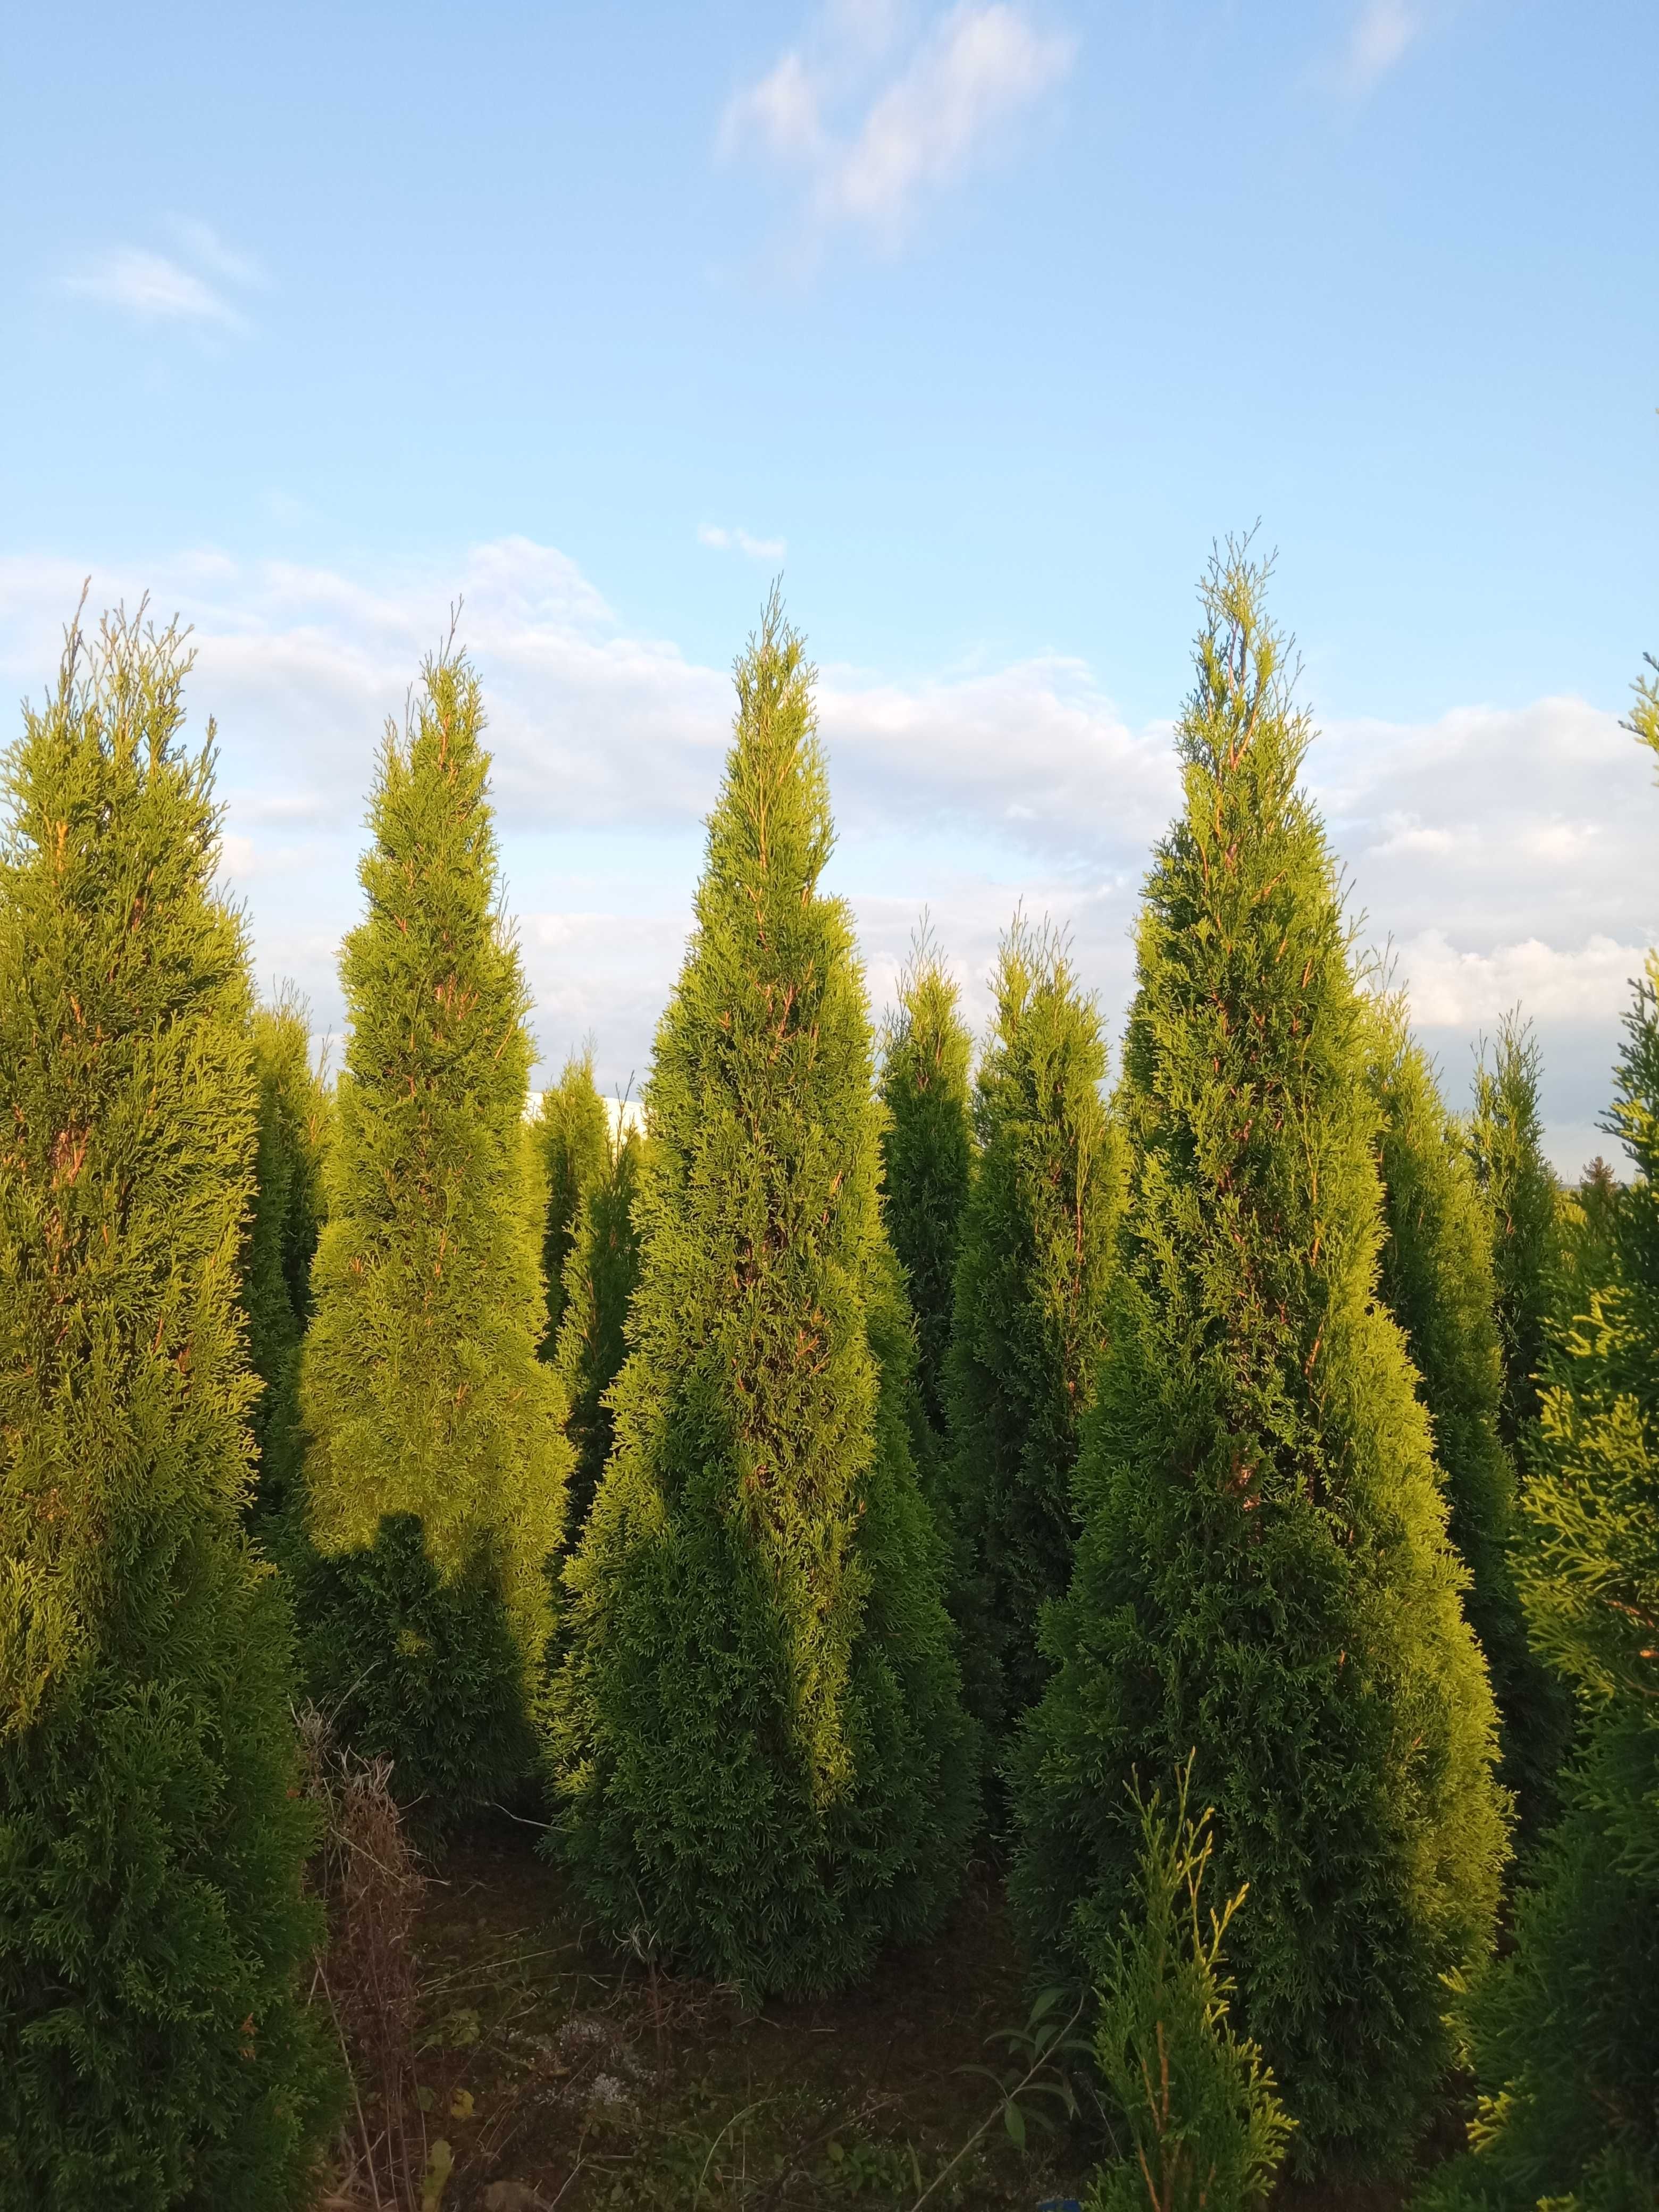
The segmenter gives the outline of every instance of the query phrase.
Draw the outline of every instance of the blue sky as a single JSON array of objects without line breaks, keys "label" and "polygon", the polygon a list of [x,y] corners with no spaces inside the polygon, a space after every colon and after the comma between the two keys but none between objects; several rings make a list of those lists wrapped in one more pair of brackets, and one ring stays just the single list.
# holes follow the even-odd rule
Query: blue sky
[{"label": "blue sky", "polygon": [[722,676],[775,568],[822,664],[842,853],[879,1000],[916,905],[929,901],[975,995],[996,930],[1017,896],[1062,915],[1115,1024],[1129,987],[1126,931],[1147,842],[1172,800],[1166,731],[1186,684],[1194,580],[1213,536],[1260,519],[1327,740],[1310,768],[1376,935],[1392,936],[1455,1093],[1475,1032],[1517,994],[1538,1012],[1562,1164],[1590,1149],[1627,974],[1659,928],[1659,798],[1616,723],[1644,647],[1659,649],[1659,271],[1655,265],[1659,11],[1636,0],[1154,0],[1109,8],[1042,0],[730,5],[27,10],[10,36],[0,507],[0,659],[18,689],[39,689],[80,575],[106,600],[149,587],[198,627],[200,708],[220,713],[235,881],[247,899],[263,973],[297,973],[326,1029],[339,1018],[329,956],[356,903],[351,869],[374,738],[459,591],[496,709],[508,866],[549,1054],[592,1026],[613,1080],[640,1066],[675,963],[726,712]]}]

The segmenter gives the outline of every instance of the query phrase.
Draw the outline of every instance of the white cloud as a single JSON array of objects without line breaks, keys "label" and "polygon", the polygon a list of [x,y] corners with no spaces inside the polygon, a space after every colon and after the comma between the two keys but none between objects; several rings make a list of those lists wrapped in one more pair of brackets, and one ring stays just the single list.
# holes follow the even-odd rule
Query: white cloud
[{"label": "white cloud", "polygon": [[[701,822],[717,791],[732,714],[730,677],[622,623],[574,563],[556,550],[519,538],[476,548],[447,569],[363,576],[277,562],[241,565],[211,550],[156,564],[149,577],[94,574],[94,608],[153,586],[153,605],[194,622],[200,660],[189,694],[197,724],[216,714],[228,814],[226,875],[248,905],[261,980],[292,974],[310,995],[321,1029],[340,1026],[334,954],[358,907],[355,868],[375,747],[456,599],[486,687],[506,872],[548,1057],[594,1030],[606,1087],[645,1072],[655,1020],[678,965],[701,852]],[[1589,1155],[1639,949],[1659,938],[1659,802],[1650,762],[1607,709],[1560,697],[1515,708],[1463,708],[1423,725],[1333,720],[1310,752],[1307,773],[1376,945],[1390,941],[1419,1023],[1462,1099],[1472,1041],[1516,1000],[1537,1017],[1545,1047],[1547,1110],[1559,1164],[1574,1169]],[[996,935],[1018,902],[1065,922],[1114,1030],[1133,986],[1131,928],[1150,852],[1179,800],[1169,725],[1128,725],[1085,663],[1053,657],[898,682],[825,662],[818,705],[841,837],[831,875],[856,914],[878,1007],[888,991],[919,908],[927,903],[981,1020]],[[38,696],[51,673],[86,564],[0,560],[0,676]]]},{"label": "white cloud", "polygon": [[705,524],[698,528],[697,540],[705,546],[716,550],[737,550],[750,558],[781,562],[787,552],[787,542],[781,538],[759,538],[740,527],[732,528]]},{"label": "white cloud", "polygon": [[1320,72],[1327,84],[1350,96],[1364,96],[1401,61],[1427,27],[1427,9],[1435,0],[1359,0],[1341,53]]},{"label": "white cloud", "polygon": [[227,286],[240,289],[263,287],[266,281],[257,264],[228,246],[210,227],[198,221],[179,219],[170,226],[186,258],[183,260],[143,247],[121,246],[105,252],[62,279],[64,291],[115,308],[143,323],[183,325],[243,335],[251,328],[247,318],[225,291]]},{"label": "white cloud", "polygon": [[808,214],[820,226],[855,223],[893,243],[904,234],[923,197],[959,179],[1014,118],[1029,108],[1066,72],[1076,49],[1071,36],[1038,29],[1024,9],[1004,0],[969,0],[933,16],[892,68],[898,15],[891,7],[866,3],[830,9],[818,21],[806,52],[793,48],[729,105],[720,125],[719,145],[728,155],[750,143],[804,173]]}]

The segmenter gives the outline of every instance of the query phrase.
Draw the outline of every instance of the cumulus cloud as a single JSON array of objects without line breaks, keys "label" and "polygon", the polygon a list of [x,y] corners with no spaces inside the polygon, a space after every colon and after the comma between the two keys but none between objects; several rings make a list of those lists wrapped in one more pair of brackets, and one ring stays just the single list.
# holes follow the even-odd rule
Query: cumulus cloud
[{"label": "cumulus cloud", "polygon": [[209,224],[195,220],[179,219],[171,226],[183,258],[143,247],[125,246],[110,249],[69,273],[63,280],[64,291],[115,309],[140,322],[154,325],[173,324],[246,336],[250,327],[247,317],[227,291],[244,291],[264,285],[265,278],[255,262],[228,246]]},{"label": "cumulus cloud", "polygon": [[[717,791],[731,717],[730,676],[622,623],[577,566],[556,550],[516,538],[476,548],[447,569],[373,576],[198,552],[152,570],[154,605],[195,623],[194,711],[219,718],[228,882],[247,903],[261,980],[292,975],[310,994],[320,1030],[340,1026],[335,954],[358,908],[355,866],[379,737],[462,597],[461,629],[485,680],[506,873],[548,1058],[593,1030],[606,1085],[644,1073],[656,1018],[678,966],[700,857],[702,821]],[[1517,1000],[1539,1018],[1557,1161],[1575,1169],[1591,1151],[1631,977],[1659,932],[1659,885],[1650,860],[1659,816],[1648,762],[1609,709],[1565,697],[1511,708],[1464,707],[1421,726],[1330,719],[1306,770],[1375,946],[1390,945],[1419,1024],[1462,1099],[1473,1042]],[[1132,926],[1150,851],[1179,802],[1170,725],[1131,725],[1085,662],[1053,656],[897,682],[824,660],[818,702],[841,836],[830,880],[853,904],[878,1007],[886,997],[920,908],[927,904],[982,1022],[996,936],[1018,903],[1062,921],[1115,1028],[1133,988]],[[0,666],[18,689],[42,690],[82,580],[78,564],[0,561]],[[141,579],[95,575],[93,605],[138,599]]]},{"label": "cumulus cloud", "polygon": [[930,19],[905,49],[896,10],[878,4],[831,7],[818,18],[805,50],[791,50],[729,104],[720,130],[720,149],[728,155],[750,145],[799,174],[810,216],[820,227],[852,223],[893,244],[906,233],[922,199],[963,178],[1016,117],[1030,108],[1069,69],[1076,43],[1065,33],[1041,29],[1011,0],[963,0]]},{"label": "cumulus cloud", "polygon": [[704,525],[699,527],[697,533],[699,542],[712,550],[737,550],[750,558],[775,562],[782,561],[787,552],[787,542],[781,538],[763,538],[752,535],[744,528]]}]

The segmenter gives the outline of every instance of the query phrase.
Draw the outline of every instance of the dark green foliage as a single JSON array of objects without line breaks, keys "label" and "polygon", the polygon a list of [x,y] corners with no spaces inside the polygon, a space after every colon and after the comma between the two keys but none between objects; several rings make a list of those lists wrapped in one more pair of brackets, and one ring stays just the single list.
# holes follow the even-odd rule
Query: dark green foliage
[{"label": "dark green foliage", "polygon": [[181,744],[183,641],[116,618],[89,650],[72,635],[57,690],[6,758],[0,872],[0,2200],[49,2212],[278,2209],[308,2203],[311,2158],[331,2114],[332,2075],[299,1992],[317,1930],[301,1886],[313,1821],[297,1796],[290,1626],[282,1590],[242,1534],[253,1398],[239,1311],[240,1243],[252,1194],[257,1103],[247,1036],[250,996],[240,920],[213,891],[220,842],[211,740],[198,753]]},{"label": "dark green foliage", "polygon": [[346,942],[341,972],[351,1026],[327,1166],[327,1216],[312,1272],[315,1309],[302,1359],[307,1533],[320,1559],[302,1572],[308,1654],[316,1694],[359,1752],[392,1756],[398,1795],[441,1822],[513,1784],[528,1758],[527,1686],[538,1679],[550,1625],[545,1563],[561,1539],[568,1452],[557,1382],[535,1355],[545,1315],[533,1236],[521,1208],[522,1124],[531,1054],[520,959],[501,918],[478,683],[464,659],[447,653],[428,661],[411,728],[387,734],[371,813],[375,842],[361,866],[369,911]]},{"label": "dark green foliage", "polygon": [[917,1331],[919,1384],[925,1410],[937,1433],[944,1434],[946,1352],[951,1328],[959,1234],[973,1167],[969,1091],[969,1036],[959,1012],[957,987],[924,921],[899,980],[898,1004],[884,1032],[880,1090],[888,1120],[883,1132],[884,1209],[888,1231],[907,1284]]},{"label": "dark green foliage", "polygon": [[982,1649],[969,1656],[970,1678],[999,1683],[986,1717],[996,1727],[1018,1716],[1039,1694],[1048,1670],[1036,1643],[1039,1607],[1067,1588],[1078,1525],[1072,1486],[1081,1428],[1105,1340],[1104,1301],[1123,1190],[1123,1153],[1101,1097],[1107,1054],[1097,1004],[1080,988],[1063,940],[1018,918],[1003,940],[994,985],[996,1014],[977,1076],[974,1104],[980,1161],[963,1220],[948,1369],[951,1497],[973,1565],[976,1594],[965,1615]]},{"label": "dark green foliage", "polygon": [[1605,1285],[1610,1277],[1620,1188],[1613,1167],[1599,1155],[1585,1165],[1577,1188],[1564,1194],[1560,1218],[1565,1278],[1559,1303],[1563,1310],[1586,1310],[1591,1292]]},{"label": "dark green foliage", "polygon": [[1611,1120],[1637,1162],[1638,1179],[1612,1203],[1611,1268],[1577,1321],[1559,1333],[1546,1364],[1534,1470],[1522,1500],[1527,1537],[1518,1555],[1521,1589],[1538,1650],[1577,1692],[1588,1740],[1582,1762],[1564,1786],[1565,1815],[1536,1860],[1517,1904],[1514,1949],[1474,1988],[1467,2012],[1472,2065],[1484,2094],[1471,2151],[1422,2201],[1439,2212],[1528,2212],[1542,2202],[1588,2212],[1651,2212],[1659,2203],[1659,956],[1651,955],[1628,1025],[1619,1097]]},{"label": "dark green foliage", "polygon": [[544,1193],[542,1267],[546,1290],[547,1318],[539,1348],[544,1359],[555,1359],[567,1297],[565,1271],[578,1236],[583,1196],[606,1173],[611,1163],[610,1127],[605,1106],[594,1081],[592,1048],[589,1045],[568,1060],[557,1085],[544,1090],[533,1127],[532,1143]]},{"label": "dark green foliage", "polygon": [[680,1963],[758,1992],[830,1990],[858,1976],[884,1942],[933,1927],[958,1887],[975,1807],[973,1739],[958,1706],[951,1632],[940,1595],[941,1552],[908,1454],[915,1354],[902,1285],[879,1219],[878,1133],[866,1006],[847,909],[817,888],[833,839],[807,664],[775,599],[738,670],[735,741],[714,815],[687,960],[660,1027],[646,1103],[651,1137],[636,1206],[642,1264],[615,1403],[617,1444],[566,1578],[568,1649],[549,1698],[550,1768],[564,1808],[554,1838],[607,1935],[648,1942]]},{"label": "dark green foliage", "polygon": [[1487,1661],[1504,1723],[1504,1778],[1530,1814],[1547,1810],[1571,1729],[1571,1713],[1555,1683],[1530,1652],[1510,1556],[1516,1511],[1516,1469],[1498,1430],[1504,1372],[1495,1316],[1492,1221],[1473,1173],[1462,1132],[1448,1114],[1425,1056],[1410,1036],[1403,999],[1379,1002],[1370,1084],[1382,1115],[1379,1156],[1385,1198],[1380,1284],[1382,1299],[1402,1328],[1432,1426],[1436,1459],[1444,1480],[1452,1544],[1470,1572],[1464,1607]]},{"label": "dark green foliage", "polygon": [[1278,2099],[1273,2075],[1255,2045],[1237,2033],[1229,2014],[1233,1981],[1224,1972],[1224,1947],[1231,1923],[1248,1893],[1242,1887],[1218,1911],[1200,1902],[1213,1848],[1207,1808],[1194,1820],[1188,1813],[1190,1763],[1181,1775],[1175,1804],[1167,1814],[1157,1792],[1148,1801],[1133,1793],[1141,1837],[1131,1904],[1094,1966],[1099,2005],[1094,2045],[1099,2073],[1114,2108],[1117,2154],[1098,2178],[1088,2202],[1091,2212],[1254,2212],[1268,2198],[1295,2124]]},{"label": "dark green foliage", "polygon": [[299,1401],[300,1352],[311,1309],[310,1269],[320,1226],[322,1167],[327,1130],[328,1097],[312,1068],[308,1017],[302,1000],[288,993],[253,1013],[251,1031],[258,1108],[254,1200],[243,1261],[250,1362],[264,1386],[252,1414],[256,1459],[255,1510],[258,1522],[269,1526],[281,1520],[294,1497],[301,1457]]},{"label": "dark green foliage", "polygon": [[574,1454],[568,1490],[566,1542],[572,1549],[577,1544],[614,1441],[615,1422],[608,1395],[626,1357],[625,1323],[640,1273],[640,1245],[634,1214],[643,1147],[638,1133],[619,1127],[602,1171],[584,1193],[565,1273],[564,1304],[555,1364],[568,1406],[567,1430]]},{"label": "dark green foliage", "polygon": [[1233,1931],[1242,2029],[1260,2044],[1299,2124],[1292,2154],[1302,2165],[1385,2166],[1405,2156],[1449,2055],[1443,1976],[1473,1966],[1489,1947],[1506,1844],[1504,1798],[1492,1778],[1497,1721],[1484,1662],[1467,1623],[1426,1424],[1400,1330],[1375,1299],[1381,1226],[1376,1111],[1364,1076],[1373,1017],[1356,981],[1333,858],[1296,778],[1311,732],[1288,697],[1282,640],[1262,615],[1263,573],[1232,551],[1207,580],[1196,687],[1179,727],[1186,809],[1157,852],[1138,932],[1139,973],[1118,1097],[1133,1162],[1097,1405],[1078,1472],[1084,1526],[1071,1592],[1045,1620],[1054,1676],[1023,1734],[1013,1770],[1023,1834],[1015,1895],[1044,1948],[1087,1967],[1131,1897],[1139,1838],[1125,1785],[1194,1757],[1193,1787],[1215,1807],[1217,1872],[1228,1894],[1248,1881],[1251,1905]]},{"label": "dark green foliage", "polygon": [[1518,1456],[1522,1476],[1539,1410],[1539,1381],[1548,1322],[1557,1300],[1561,1267],[1557,1182],[1545,1158],[1538,1097],[1541,1057],[1529,1024],[1511,1014],[1502,1019],[1490,1059],[1484,1042],[1477,1072],[1468,1139],[1475,1172],[1493,1217],[1498,1319],[1505,1370],[1499,1426],[1505,1445]]}]

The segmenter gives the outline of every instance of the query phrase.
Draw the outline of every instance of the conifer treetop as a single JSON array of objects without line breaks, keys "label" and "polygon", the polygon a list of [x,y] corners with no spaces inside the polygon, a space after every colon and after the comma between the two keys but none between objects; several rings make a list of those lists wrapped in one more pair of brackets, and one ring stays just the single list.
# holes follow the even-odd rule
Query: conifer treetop
[{"label": "conifer treetop", "polygon": [[[179,1481],[197,1490],[166,1501],[174,1516],[234,1510],[248,1479],[246,1420],[255,1388],[240,1362],[230,1304],[252,1150],[252,1114],[226,1122],[222,1101],[246,1082],[248,988],[242,918],[215,890],[222,813],[214,794],[214,725],[197,750],[183,744],[183,687],[194,658],[176,623],[157,633],[141,607],[106,616],[89,648],[76,622],[68,634],[58,685],[4,756],[6,823],[0,854],[0,1043],[7,1105],[0,1137],[0,1179],[9,1187],[0,1295],[15,1331],[16,1368],[0,1391],[0,1545],[10,1572],[0,1607],[4,1727],[26,1722],[39,1693],[112,1612],[146,1600],[118,1574],[124,1523],[155,1503],[137,1494],[129,1453],[75,1447],[74,1428],[133,1365],[155,1370],[155,1389],[207,1407],[208,1443]],[[31,1255],[49,1251],[53,1291],[49,1321]],[[170,1145],[154,1143],[155,1116],[164,1098],[175,1124]],[[13,1633],[33,1641],[36,1657],[13,1677]]]},{"label": "conifer treetop", "polygon": [[[651,1136],[641,1194],[641,1288],[629,1323],[632,1358],[617,1397],[619,1447],[635,1437],[657,1484],[717,1488],[720,1512],[746,1530],[767,1570],[783,1631],[795,1725],[820,1803],[834,1801],[853,1775],[842,1709],[863,1588],[854,1548],[859,1486],[872,1451],[877,1377],[866,1334],[867,1274],[878,1249],[878,1116],[872,1106],[869,1022],[849,914],[817,888],[833,846],[827,779],[811,697],[812,671],[774,588],[757,633],[737,663],[733,744],[713,815],[686,963],[660,1028],[645,1103]],[[696,1402],[711,1447],[695,1460],[657,1443],[670,1399]],[[605,1516],[619,1508],[603,1486],[593,1513],[603,1556]],[[580,1557],[570,1573],[579,1586],[589,1571]]]},{"label": "conifer treetop", "polygon": [[1229,1431],[1242,1421],[1235,1479],[1248,1488],[1271,1469],[1322,1504],[1339,1473],[1319,1442],[1332,1348],[1328,1316],[1362,1315],[1370,1303],[1381,1235],[1380,1196],[1372,1155],[1376,1109],[1352,1085],[1364,1054],[1364,1007],[1351,972],[1352,933],[1322,823],[1296,781],[1313,731],[1291,697],[1287,641],[1263,611],[1268,567],[1231,543],[1204,580],[1195,685],[1177,731],[1186,806],[1155,854],[1138,934],[1140,981],[1125,1036],[1123,1107],[1139,1161],[1131,1229],[1172,1341],[1231,1343],[1233,1358],[1198,1361],[1188,1418],[1206,1439],[1223,1402]]},{"label": "conifer treetop", "polygon": [[374,840],[360,866],[368,912],[345,942],[341,970],[351,1024],[328,1169],[328,1216],[316,1262],[317,1311],[307,1341],[301,1393],[312,1443],[307,1468],[309,1528],[320,1550],[337,1553],[374,1545],[383,1516],[418,1513],[428,1554],[447,1575],[459,1571],[487,1539],[502,1545],[503,1595],[526,1650],[538,1644],[546,1606],[542,1564],[558,1542],[568,1450],[557,1432],[557,1387],[532,1356],[545,1322],[542,1291],[521,1200],[524,1115],[532,1051],[519,951],[501,910],[478,677],[453,642],[428,658],[404,730],[388,724],[370,811]]}]

